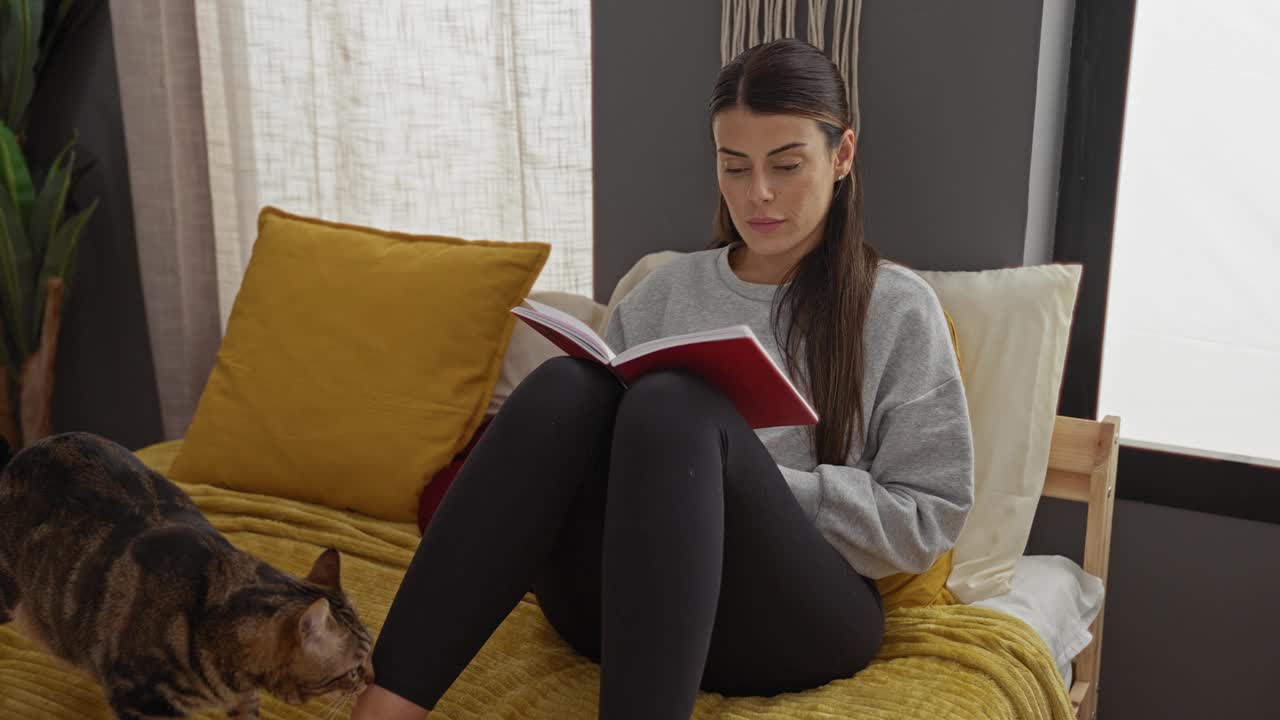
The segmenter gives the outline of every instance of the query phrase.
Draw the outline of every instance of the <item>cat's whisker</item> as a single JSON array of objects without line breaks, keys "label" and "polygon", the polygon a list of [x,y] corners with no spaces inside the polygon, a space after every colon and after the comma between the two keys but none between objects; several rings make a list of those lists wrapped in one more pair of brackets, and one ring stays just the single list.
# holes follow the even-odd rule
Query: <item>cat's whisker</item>
[{"label": "cat's whisker", "polygon": [[327,708],[325,709],[322,720],[332,720],[336,715],[341,704],[343,697],[339,696],[332,699],[329,703]]},{"label": "cat's whisker", "polygon": [[338,716],[340,712],[348,703],[355,694],[351,690],[336,699],[322,720],[332,720]]}]

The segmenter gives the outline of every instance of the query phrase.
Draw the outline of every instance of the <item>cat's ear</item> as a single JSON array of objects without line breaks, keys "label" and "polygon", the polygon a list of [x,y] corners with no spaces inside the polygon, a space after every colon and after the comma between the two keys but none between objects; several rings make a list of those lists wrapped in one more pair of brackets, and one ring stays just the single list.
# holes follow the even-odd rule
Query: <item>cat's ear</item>
[{"label": "cat's ear", "polygon": [[304,645],[310,642],[314,643],[326,630],[330,613],[330,607],[327,599],[321,598],[312,603],[299,617],[298,624],[298,634]]},{"label": "cat's ear", "polygon": [[340,556],[337,550],[331,548],[325,550],[314,563],[305,581],[333,590],[341,590],[340,565]]}]

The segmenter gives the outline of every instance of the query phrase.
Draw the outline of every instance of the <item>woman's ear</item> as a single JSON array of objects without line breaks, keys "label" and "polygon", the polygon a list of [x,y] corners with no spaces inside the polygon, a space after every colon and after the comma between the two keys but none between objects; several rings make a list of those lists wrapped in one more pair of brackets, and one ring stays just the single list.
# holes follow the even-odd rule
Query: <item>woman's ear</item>
[{"label": "woman's ear", "polygon": [[846,129],[840,139],[837,147],[835,161],[835,180],[839,181],[848,176],[851,170],[856,152],[856,137],[852,129]]}]

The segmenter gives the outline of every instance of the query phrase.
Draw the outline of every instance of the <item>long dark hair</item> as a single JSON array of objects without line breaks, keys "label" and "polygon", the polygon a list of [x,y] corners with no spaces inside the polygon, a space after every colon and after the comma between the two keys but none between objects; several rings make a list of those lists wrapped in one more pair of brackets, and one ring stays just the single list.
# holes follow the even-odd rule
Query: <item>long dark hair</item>
[{"label": "long dark hair", "polygon": [[[802,357],[809,391],[821,421],[812,433],[813,452],[820,464],[845,464],[855,436],[861,440],[866,399],[861,394],[865,360],[863,332],[880,256],[865,240],[863,222],[863,186],[856,160],[849,175],[838,182],[827,217],[821,244],[799,261],[786,276],[787,287],[775,299],[771,322],[790,374],[795,376]],[[814,46],[799,40],[785,39],[749,48],[720,70],[709,106],[711,117],[736,105],[760,114],[791,114],[812,118],[818,123],[833,151],[850,123],[849,103],[842,78],[836,66]],[[715,219],[713,247],[722,247],[742,240],[731,219],[726,201],[721,195]]]}]

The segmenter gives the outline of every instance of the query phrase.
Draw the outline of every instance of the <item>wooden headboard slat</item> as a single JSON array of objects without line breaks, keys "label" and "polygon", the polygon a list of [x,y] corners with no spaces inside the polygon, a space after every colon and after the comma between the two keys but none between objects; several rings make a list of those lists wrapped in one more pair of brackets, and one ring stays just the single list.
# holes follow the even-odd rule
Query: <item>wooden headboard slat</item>
[{"label": "wooden headboard slat", "polygon": [[[1101,579],[1106,588],[1112,530],[1119,434],[1119,418],[1110,415],[1101,422],[1058,416],[1055,421],[1043,496],[1085,503],[1088,507],[1084,547],[1084,571]],[[1074,683],[1070,693],[1079,720],[1092,720],[1096,715],[1099,687],[1103,621],[1104,612],[1100,612],[1090,629],[1094,640],[1075,659]]]}]

